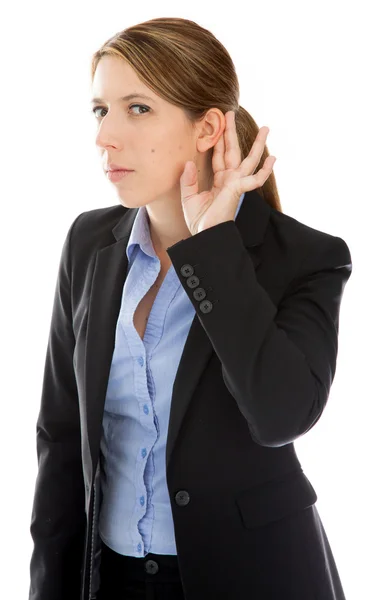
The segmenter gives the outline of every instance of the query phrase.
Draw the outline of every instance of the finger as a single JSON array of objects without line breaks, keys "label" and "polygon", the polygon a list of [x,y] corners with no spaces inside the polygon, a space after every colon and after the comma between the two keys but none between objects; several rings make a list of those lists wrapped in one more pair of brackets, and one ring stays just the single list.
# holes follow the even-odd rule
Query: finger
[{"label": "finger", "polygon": [[192,161],[187,161],[183,172],[180,178],[181,197],[181,201],[183,202],[192,196],[198,193],[198,185],[197,169],[196,164]]},{"label": "finger", "polygon": [[257,188],[262,186],[268,178],[273,170],[273,166],[276,160],[276,158],[272,156],[268,156],[265,161],[262,167],[258,172],[253,175],[249,175],[244,177],[240,180],[241,195],[244,192],[250,191]]},{"label": "finger", "polygon": [[212,163],[213,172],[215,173],[219,171],[225,171],[224,153],[225,155],[224,131],[215,145],[213,150]]},{"label": "finger", "polygon": [[263,126],[259,131],[257,135],[249,153],[246,158],[242,161],[239,169],[242,175],[245,176],[252,174],[255,170],[260,162],[265,146],[267,137],[269,132],[269,128],[267,126]]},{"label": "finger", "polygon": [[241,150],[239,144],[235,122],[235,115],[234,111],[228,111],[226,114],[227,123],[225,131],[225,165],[227,169],[236,169],[240,166],[241,162]]}]

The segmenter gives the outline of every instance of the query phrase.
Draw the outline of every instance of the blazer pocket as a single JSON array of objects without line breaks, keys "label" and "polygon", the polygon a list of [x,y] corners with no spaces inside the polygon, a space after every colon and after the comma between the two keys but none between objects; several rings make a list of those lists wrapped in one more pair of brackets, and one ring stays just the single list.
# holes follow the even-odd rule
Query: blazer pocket
[{"label": "blazer pocket", "polygon": [[237,496],[236,500],[243,523],[249,529],[265,525],[265,524],[279,520],[295,512],[312,506],[317,500],[317,495],[313,487],[302,470],[297,470],[282,476],[282,478],[266,482],[243,492]]}]

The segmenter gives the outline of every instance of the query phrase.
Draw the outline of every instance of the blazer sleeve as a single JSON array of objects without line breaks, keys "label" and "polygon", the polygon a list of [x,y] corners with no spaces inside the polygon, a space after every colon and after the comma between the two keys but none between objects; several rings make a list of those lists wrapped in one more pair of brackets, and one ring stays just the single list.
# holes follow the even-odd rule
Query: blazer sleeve
[{"label": "blazer sleeve", "polygon": [[36,424],[38,468],[34,495],[30,530],[34,545],[30,565],[30,581],[29,600],[67,600],[80,597],[82,561],[86,522],[84,503],[85,497],[81,455],[80,421],[77,388],[73,366],[73,353],[75,343],[72,326],[70,244],[74,226],[81,215],[80,214],[70,227],[63,246],[56,284],[45,364],[40,410]]},{"label": "blazer sleeve", "polygon": [[[343,239],[332,235],[319,236],[306,247],[297,273],[277,307],[257,279],[253,264],[234,221],[227,221],[205,230],[166,249],[176,271],[221,362],[223,379],[248,424],[252,439],[263,446],[278,447],[291,443],[311,429],[321,416],[328,399],[336,368],[340,306],[344,287],[352,271],[350,251]],[[192,265],[214,307],[208,312],[202,312],[180,270],[185,263]]]}]

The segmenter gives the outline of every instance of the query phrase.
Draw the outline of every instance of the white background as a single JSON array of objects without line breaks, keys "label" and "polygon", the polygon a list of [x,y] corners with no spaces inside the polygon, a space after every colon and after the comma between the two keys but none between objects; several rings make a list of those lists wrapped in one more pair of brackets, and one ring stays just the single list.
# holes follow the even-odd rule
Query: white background
[{"label": "white background", "polygon": [[298,458],[318,495],[317,505],[337,563],[347,600],[377,600],[388,598],[386,405],[387,401],[387,170],[387,19],[383,17],[384,2],[307,1],[214,3],[196,1],[192,6],[172,1],[139,3],[111,2],[22,2],[1,10],[1,175],[0,179],[1,221],[2,412],[1,425],[1,598],[27,600],[32,542],[29,529],[37,466],[35,432],[54,291],[61,249],[70,224],[82,211],[119,204],[113,184],[105,179],[94,140],[98,125],[90,111],[90,61],[92,53],[112,34],[147,19],[170,16],[188,18],[211,30],[230,52],[240,80],[240,104],[250,112],[258,124],[270,127],[267,143],[270,153],[278,157],[274,169],[284,212],[310,226],[343,238],[350,248],[354,270],[345,289],[341,307],[339,349],[336,375],[325,412],[313,430],[295,443]]}]

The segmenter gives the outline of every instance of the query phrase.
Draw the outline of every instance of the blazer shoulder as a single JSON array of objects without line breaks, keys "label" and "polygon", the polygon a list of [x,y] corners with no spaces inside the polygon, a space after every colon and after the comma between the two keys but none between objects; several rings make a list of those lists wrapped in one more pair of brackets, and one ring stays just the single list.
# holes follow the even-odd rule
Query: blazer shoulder
[{"label": "blazer shoulder", "polygon": [[117,222],[122,218],[126,211],[131,210],[120,205],[109,206],[109,207],[93,209],[80,213],[73,221],[69,229],[68,237],[71,232],[71,244],[72,252],[77,254],[91,251],[97,248],[108,244],[112,242],[112,230]]},{"label": "blazer shoulder", "polygon": [[93,231],[96,227],[98,230],[102,227],[106,229],[111,230],[121,217],[129,210],[134,210],[126,208],[121,205],[114,205],[112,206],[94,209],[89,210],[81,213],[76,217],[75,222],[77,221],[77,232],[83,231],[82,233]]},{"label": "blazer shoulder", "polygon": [[283,288],[283,295],[286,296],[309,285],[316,280],[323,281],[330,271],[335,280],[347,281],[352,273],[352,257],[348,246],[343,238],[310,226],[282,212],[275,210],[271,211],[266,254],[269,266],[273,264],[273,257],[275,257],[279,281]]},{"label": "blazer shoulder", "polygon": [[343,238],[310,226],[285,213],[277,211],[272,211],[273,225],[284,244],[294,255],[296,264],[300,265],[298,270],[310,270],[315,268],[313,267],[328,268],[331,266],[345,266],[351,270],[352,268],[352,259],[350,250],[348,245]]}]

